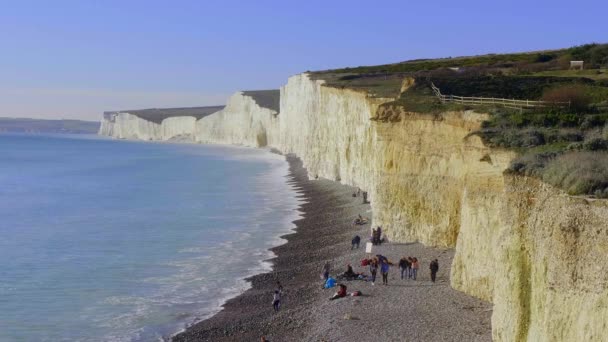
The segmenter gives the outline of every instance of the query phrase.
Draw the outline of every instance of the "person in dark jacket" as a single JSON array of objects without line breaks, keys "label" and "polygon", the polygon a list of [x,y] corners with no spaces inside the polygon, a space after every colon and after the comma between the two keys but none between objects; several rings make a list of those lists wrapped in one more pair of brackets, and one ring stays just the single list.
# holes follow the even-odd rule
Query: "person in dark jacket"
[{"label": "person in dark jacket", "polygon": [[405,278],[409,277],[410,270],[411,264],[409,260],[405,257],[402,257],[399,262],[399,266],[401,273],[401,279],[403,280]]},{"label": "person in dark jacket", "polygon": [[438,259],[434,259],[430,264],[431,279],[433,283],[436,279],[436,275],[439,269]]},{"label": "person in dark jacket", "polygon": [[359,235],[357,235],[352,239],[351,244],[351,251],[356,245],[357,250],[360,246],[360,243],[361,239]]},{"label": "person in dark jacket", "polygon": [[371,281],[372,285],[375,285],[375,281],[377,273],[378,267],[378,260],[379,259],[375,258],[369,263],[369,267],[371,275]]},{"label": "person in dark jacket", "polygon": [[351,265],[349,263],[347,266],[347,270],[344,272],[342,276],[348,280],[356,278],[358,275],[359,274],[355,273]]}]

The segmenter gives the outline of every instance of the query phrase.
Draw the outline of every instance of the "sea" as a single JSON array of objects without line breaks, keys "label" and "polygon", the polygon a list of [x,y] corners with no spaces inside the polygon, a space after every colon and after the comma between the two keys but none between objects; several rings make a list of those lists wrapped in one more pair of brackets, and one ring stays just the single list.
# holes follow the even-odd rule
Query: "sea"
[{"label": "sea", "polygon": [[250,287],[244,278],[272,269],[268,259],[274,256],[268,249],[284,242],[280,237],[295,228],[292,222],[299,217],[297,193],[287,181],[288,165],[283,156],[259,149],[188,144],[123,141],[84,135],[48,135],[0,134],[0,341],[164,341],[185,328],[218,312],[223,302]]}]

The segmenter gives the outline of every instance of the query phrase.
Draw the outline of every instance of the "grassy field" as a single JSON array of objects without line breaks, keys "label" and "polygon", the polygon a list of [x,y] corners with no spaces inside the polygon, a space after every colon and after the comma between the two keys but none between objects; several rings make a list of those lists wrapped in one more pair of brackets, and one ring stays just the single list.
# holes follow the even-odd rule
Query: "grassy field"
[{"label": "grassy field", "polygon": [[591,79],[596,80],[608,80],[608,69],[589,69],[587,70],[553,70],[538,72],[531,75],[534,76],[539,76],[568,77],[582,77]]}]

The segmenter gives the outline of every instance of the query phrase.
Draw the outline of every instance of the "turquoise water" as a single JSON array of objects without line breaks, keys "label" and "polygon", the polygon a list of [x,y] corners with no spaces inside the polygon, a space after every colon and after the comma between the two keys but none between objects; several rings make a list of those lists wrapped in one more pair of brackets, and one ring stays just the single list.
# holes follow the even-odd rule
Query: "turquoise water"
[{"label": "turquoise water", "polygon": [[283,157],[262,150],[197,145],[130,142],[78,136],[0,135],[0,341],[139,341],[162,340],[191,324],[214,313],[225,299],[236,295],[248,287],[242,278],[270,269],[263,261],[273,255],[266,249],[280,243],[279,235],[288,232],[293,226],[290,222],[297,217],[295,193],[286,183],[287,165]]}]

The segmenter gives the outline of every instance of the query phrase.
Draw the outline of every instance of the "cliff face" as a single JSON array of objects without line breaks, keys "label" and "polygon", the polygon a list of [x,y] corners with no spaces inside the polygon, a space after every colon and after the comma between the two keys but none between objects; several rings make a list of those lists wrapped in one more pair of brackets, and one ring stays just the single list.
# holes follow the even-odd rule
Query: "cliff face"
[{"label": "cliff face", "polygon": [[608,251],[608,205],[606,200],[590,200],[572,197],[536,180],[519,177],[507,177],[501,216],[504,224],[497,233],[495,268],[496,269],[493,324],[493,334],[496,340],[603,341],[608,335],[608,274],[605,262]]},{"label": "cliff face", "polygon": [[222,110],[214,114],[201,119],[196,124],[195,134],[197,142],[207,143],[230,144],[256,147],[273,146],[278,145],[278,124],[279,126],[278,111],[271,109],[262,107],[255,102],[255,99],[240,92],[234,95],[230,98],[226,107]]},{"label": "cliff face", "polygon": [[194,137],[196,119],[189,116],[166,118],[159,124],[142,119],[135,115],[128,113],[117,113],[110,116],[105,117],[100,127],[99,134],[113,137],[121,139],[160,140],[183,139],[193,141]]},{"label": "cliff face", "polygon": [[452,286],[467,293],[494,302],[493,335],[497,341],[599,341],[608,335],[608,268],[604,261],[608,252],[608,205],[606,201],[590,201],[564,195],[561,191],[534,180],[502,173],[514,156],[512,152],[488,148],[471,132],[477,129],[486,116],[471,112],[450,112],[434,116],[406,112],[399,108],[378,108],[386,100],[370,98],[365,93],[322,86],[324,82],[310,80],[307,75],[296,75],[280,91],[280,112],[259,105],[252,97],[242,93],[235,94],[223,110],[196,121],[177,118],[164,128],[166,118],[160,125],[123,114],[103,124],[100,133],[122,138],[154,139],[165,140],[177,135],[193,136],[195,141],[253,146],[272,146],[286,153],[295,153],[302,159],[311,176],[338,180],[369,192],[372,205],[374,226],[381,225],[392,241],[417,241],[438,247],[455,247],[456,252],[451,271]]}]

